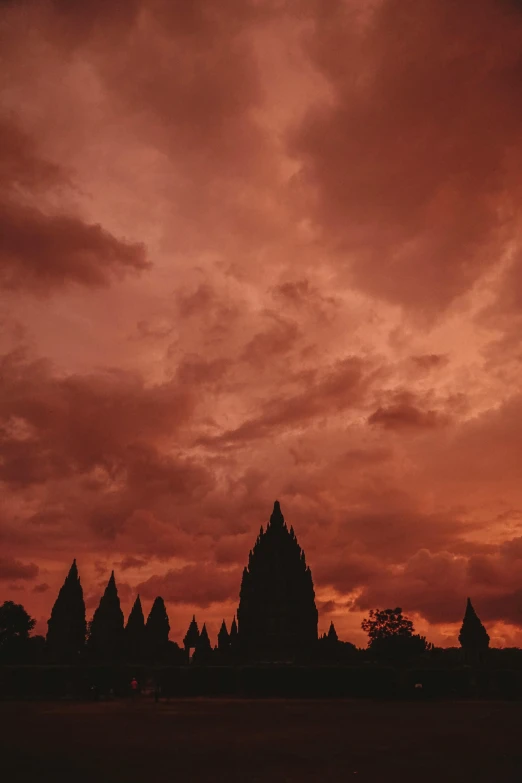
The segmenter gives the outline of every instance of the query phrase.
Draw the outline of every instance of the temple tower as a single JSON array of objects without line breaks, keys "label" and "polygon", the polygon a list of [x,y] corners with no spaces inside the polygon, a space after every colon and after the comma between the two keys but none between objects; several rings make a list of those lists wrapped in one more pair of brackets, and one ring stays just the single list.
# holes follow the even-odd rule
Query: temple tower
[{"label": "temple tower", "polygon": [[243,658],[253,661],[291,661],[312,650],[317,640],[318,615],[311,572],[306,563],[304,552],[298,544],[293,528],[288,529],[277,500],[265,532],[262,527],[243,573],[238,612],[238,634],[239,648]]},{"label": "temple tower", "polygon": [[191,662],[195,650],[199,642],[200,634],[195,616],[194,614],[183,641],[187,662]]},{"label": "temple tower", "polygon": [[489,647],[490,638],[484,626],[476,613],[469,597],[468,596],[465,614],[459,635],[459,641],[463,650],[466,661],[471,664],[476,664],[483,661]]}]

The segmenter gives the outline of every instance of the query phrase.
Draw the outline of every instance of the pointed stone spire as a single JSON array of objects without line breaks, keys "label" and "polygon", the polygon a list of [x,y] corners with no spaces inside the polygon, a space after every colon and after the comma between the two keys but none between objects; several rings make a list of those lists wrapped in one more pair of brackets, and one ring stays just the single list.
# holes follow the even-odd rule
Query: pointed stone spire
[{"label": "pointed stone spire", "polygon": [[211,651],[212,649],[205,622],[201,631],[196,649],[203,651]]},{"label": "pointed stone spire", "polygon": [[279,501],[276,500],[274,503],[273,511],[270,518],[269,525],[273,527],[284,527],[284,518],[281,510]]},{"label": "pointed stone spire", "polygon": [[124,633],[124,620],[116,585],[114,572],[113,570],[99,605],[94,614],[90,627],[90,633],[88,647],[94,657],[103,660],[115,660],[120,657],[122,652]]},{"label": "pointed stone spire", "polygon": [[196,645],[193,657],[194,664],[207,664],[211,661],[213,654],[212,648],[206,627],[206,624],[204,624],[199,635],[199,638]]},{"label": "pointed stone spire", "polygon": [[200,635],[196,619],[194,614],[193,617],[183,641],[185,649],[195,648],[199,639]]},{"label": "pointed stone spire", "polygon": [[218,635],[218,649],[222,651],[228,650],[230,645],[230,636],[226,626],[224,618]]},{"label": "pointed stone spire", "polygon": [[480,652],[486,650],[489,646],[490,639],[485,628],[476,613],[468,596],[465,614],[459,635],[459,641],[463,649],[472,652]]},{"label": "pointed stone spire", "polygon": [[124,633],[125,651],[125,656],[129,662],[141,662],[145,654],[145,621],[141,603],[140,596],[138,595],[130,612]]},{"label": "pointed stone spire", "polygon": [[85,606],[82,589],[75,558],[60,590],[56,601],[52,609],[51,616],[48,622],[47,647],[51,660],[67,662],[76,661],[84,649],[86,634],[86,621]]},{"label": "pointed stone spire", "polygon": [[234,614],[233,620],[231,625],[230,634],[230,640],[232,647],[237,642],[238,632],[238,628],[236,619],[236,615]]},{"label": "pointed stone spire", "polygon": [[132,632],[133,627],[140,628],[144,628],[145,624],[143,611],[141,603],[140,595],[138,594],[136,598],[130,613],[125,630],[127,631],[130,629]]},{"label": "pointed stone spire", "polygon": [[167,612],[163,598],[159,595],[155,599],[148,617],[145,628],[147,649],[147,654],[151,661],[159,661],[166,656],[168,649],[170,626]]},{"label": "pointed stone spire", "polygon": [[332,642],[337,642],[338,640],[338,636],[334,626],[333,621],[331,621],[331,622],[327,638]]}]

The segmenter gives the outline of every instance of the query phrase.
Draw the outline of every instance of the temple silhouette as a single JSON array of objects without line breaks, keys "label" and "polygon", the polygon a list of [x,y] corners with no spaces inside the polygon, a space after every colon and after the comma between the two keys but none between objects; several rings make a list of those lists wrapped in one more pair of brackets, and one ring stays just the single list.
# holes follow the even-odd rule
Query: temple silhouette
[{"label": "temple silhouette", "polygon": [[204,619],[193,616],[180,644],[170,639],[170,622],[163,597],[157,595],[146,619],[139,594],[125,623],[114,570],[89,623],[76,560],[71,566],[49,617],[47,638],[29,635],[35,623],[20,605],[7,601],[0,608],[0,629],[6,629],[0,641],[0,696],[46,698],[50,695],[93,699],[129,696],[129,683],[135,680],[144,685],[146,693],[154,685],[155,698],[176,696],[331,697],[426,698],[495,698],[517,694],[522,700],[522,649],[491,649],[489,635],[468,597],[458,639],[460,647],[438,648],[415,631],[413,623],[399,608],[371,610],[361,624],[369,639],[366,649],[340,639],[332,621],[327,632],[318,637],[318,617],[312,573],[292,527],[286,524],[279,502],[275,501],[266,529],[260,528],[238,586],[238,607],[230,624],[222,620],[215,642],[210,639]]},{"label": "temple silhouette", "polygon": [[[8,601],[1,608],[6,617],[4,626],[20,626],[10,642],[1,645],[0,660],[44,660],[53,665],[85,662],[148,665],[173,665],[234,666],[243,664],[350,665],[366,659],[394,664],[410,662],[430,653],[435,661],[437,653],[425,638],[415,633],[412,621],[403,617],[401,608],[372,611],[361,627],[370,635],[366,652],[347,641],[340,640],[332,622],[328,632],[318,637],[318,617],[312,573],[292,527],[287,526],[277,499],[265,530],[261,527],[244,569],[239,589],[239,604],[229,629],[224,618],[217,636],[217,645],[212,645],[205,622],[200,627],[194,614],[180,646],[169,638],[170,624],[163,597],[156,596],[146,621],[138,595],[126,622],[121,608],[114,570],[91,620],[87,624],[83,591],[75,559],[53,606],[48,625],[47,639],[27,636],[35,623],[22,607]],[[489,636],[468,598],[459,640],[462,655],[458,660],[472,666],[481,665],[490,658]]]},{"label": "temple silhouette", "polygon": [[[288,528],[282,514],[279,502],[275,501],[272,514],[266,529],[261,528],[242,576],[237,614],[233,619],[229,633],[224,618],[219,633],[216,651],[223,661],[286,663],[307,660],[316,650],[318,639],[318,618],[312,574],[292,527]],[[210,653],[205,627],[199,632],[195,614],[183,639],[186,661],[200,661]]]},{"label": "temple silhouette", "polygon": [[[261,527],[244,569],[239,590],[239,604],[229,629],[224,618],[219,631],[216,644],[213,648],[204,622],[200,630],[194,614],[180,646],[169,640],[170,624],[163,599],[157,596],[146,623],[138,595],[125,626],[113,571],[87,631],[83,593],[75,559],[51,613],[46,647],[49,660],[71,662],[86,656],[96,660],[186,664],[191,662],[203,664],[340,662],[352,659],[357,651],[355,645],[340,640],[332,622],[327,633],[318,638],[318,617],[312,573],[292,527],[287,526],[277,499],[265,530]],[[489,636],[468,599],[459,639],[466,661],[473,663],[483,660],[489,646]],[[425,650],[425,641],[411,632],[399,651],[401,655]],[[386,652],[392,652],[389,640],[385,641]],[[379,644],[374,640],[371,651],[376,651]],[[402,639],[394,639],[394,647]]]},{"label": "temple silhouette", "polygon": [[292,526],[289,530],[281,511],[279,501],[275,501],[273,511],[266,530],[261,529],[243,573],[237,617],[238,623],[238,644],[241,657],[253,661],[295,661],[297,657],[311,653],[318,639],[318,614],[311,571],[306,563],[305,554],[299,545]]}]

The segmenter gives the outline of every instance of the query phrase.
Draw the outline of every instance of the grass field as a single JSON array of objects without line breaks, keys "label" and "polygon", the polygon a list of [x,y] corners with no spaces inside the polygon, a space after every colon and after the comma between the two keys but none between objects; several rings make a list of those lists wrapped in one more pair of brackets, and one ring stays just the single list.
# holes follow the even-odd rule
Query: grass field
[{"label": "grass field", "polygon": [[161,780],[171,783],[258,783],[323,783],[353,781],[417,781],[458,781],[462,783],[520,783],[522,779],[522,703],[479,702],[383,703],[360,701],[214,700],[200,699],[153,703],[148,700],[135,703],[124,701],[89,703],[0,703],[0,777],[7,782],[62,781],[69,783],[154,783]]}]

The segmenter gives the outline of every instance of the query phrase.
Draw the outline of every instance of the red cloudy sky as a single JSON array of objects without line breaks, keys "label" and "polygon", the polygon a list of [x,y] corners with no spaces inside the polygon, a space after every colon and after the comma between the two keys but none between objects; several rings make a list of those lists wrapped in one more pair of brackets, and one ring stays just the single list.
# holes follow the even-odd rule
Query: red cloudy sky
[{"label": "red cloudy sky", "polygon": [[306,552],[316,587],[321,632],[333,618],[341,638],[365,644],[360,622],[370,608],[400,605],[436,644],[454,645],[468,594],[498,647],[522,643],[522,3],[511,0],[148,0],[113,1],[4,0],[0,1],[0,282],[1,290],[0,455],[0,598],[24,603],[44,633],[50,609],[73,557],[77,558],[90,617],[113,567],[126,614],[138,590],[147,610],[158,593],[166,599],[174,640],[180,641],[194,611],[214,635],[223,616],[229,621],[237,606],[241,573],[260,526],[267,522],[276,497]]}]

